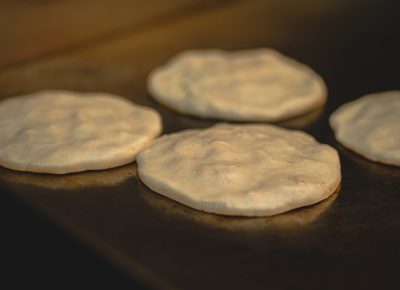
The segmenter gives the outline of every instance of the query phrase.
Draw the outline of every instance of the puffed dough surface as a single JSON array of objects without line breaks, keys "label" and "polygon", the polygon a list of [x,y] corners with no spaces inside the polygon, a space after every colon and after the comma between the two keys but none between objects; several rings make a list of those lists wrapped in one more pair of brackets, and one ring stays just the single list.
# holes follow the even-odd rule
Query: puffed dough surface
[{"label": "puffed dough surface", "polygon": [[0,103],[0,165],[16,170],[60,174],[89,170],[105,169],[122,165],[134,161],[137,153],[149,144],[161,131],[161,119],[158,113],[152,109],[136,105],[126,99],[105,93],[80,93],[58,90],[60,91],[45,91],[8,99]]},{"label": "puffed dough surface", "polygon": [[279,121],[304,114],[324,104],[327,96],[327,91],[323,79],[307,66],[287,57],[272,49],[259,49],[231,52],[216,50],[198,50],[186,51],[177,55],[165,65],[157,68],[148,76],[148,90],[155,99],[166,106],[179,112],[205,118],[212,118],[239,121]]},{"label": "puffed dough surface", "polygon": [[251,216],[269,216],[316,203],[328,197],[338,188],[341,178],[340,161],[336,150],[329,146],[318,143],[314,138],[303,132],[284,129],[270,125],[236,125],[220,124],[207,129],[188,130],[168,135],[164,135],[137,156],[138,172],[142,181],[152,190],[193,208],[208,212],[226,215]]},{"label": "puffed dough surface", "polygon": [[388,91],[380,93],[370,94],[343,105],[332,114],[330,118],[330,124],[334,131],[336,139],[346,147],[371,160],[392,165],[400,166],[400,91]]}]

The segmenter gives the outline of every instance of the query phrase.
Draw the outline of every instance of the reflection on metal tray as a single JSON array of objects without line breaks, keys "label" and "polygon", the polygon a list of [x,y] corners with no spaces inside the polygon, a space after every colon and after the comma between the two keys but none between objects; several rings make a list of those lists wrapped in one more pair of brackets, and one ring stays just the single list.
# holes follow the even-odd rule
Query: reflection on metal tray
[{"label": "reflection on metal tray", "polygon": [[[50,87],[78,90],[102,90],[122,95],[138,103],[153,106],[162,114],[166,133],[192,128],[208,127],[216,120],[204,120],[175,113],[152,100],[146,90],[146,76],[151,69],[163,63],[177,52],[187,48],[212,47],[231,49],[271,46],[309,65],[325,78],[329,92],[329,101],[321,110],[278,125],[305,130],[322,143],[327,143],[338,149],[341,158],[343,180],[339,191],[327,200],[318,204],[269,218],[244,218],[219,216],[193,210],[150,191],[137,178],[136,163],[109,170],[57,176],[18,172],[0,168],[0,185],[10,187],[16,195],[42,211],[117,264],[155,288],[170,289],[387,289],[395,280],[400,254],[400,169],[371,162],[344,148],[335,141],[328,124],[329,114],[342,103],[373,91],[398,88],[399,48],[400,20],[396,6],[398,1],[309,1],[308,5],[285,1],[235,1],[228,4],[195,13],[190,17],[179,17],[121,37],[104,44],[100,43],[62,55],[50,56],[38,62],[0,74],[1,97]],[[97,81],[95,73],[88,81],[85,69],[86,64],[92,70],[122,67],[123,71],[134,71],[129,78],[126,73],[104,80],[104,74]],[[65,66],[73,69],[57,74]],[[80,64],[75,70],[71,64]]]}]

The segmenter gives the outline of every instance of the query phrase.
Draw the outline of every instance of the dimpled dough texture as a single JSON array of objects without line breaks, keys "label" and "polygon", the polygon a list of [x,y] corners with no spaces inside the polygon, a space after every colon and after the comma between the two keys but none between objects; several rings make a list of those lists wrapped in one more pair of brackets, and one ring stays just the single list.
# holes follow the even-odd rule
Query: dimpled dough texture
[{"label": "dimpled dough texture", "polygon": [[303,114],[324,104],[326,100],[326,88],[322,79],[310,68],[271,49],[257,49],[234,52],[227,52],[216,50],[197,50],[180,53],[167,64],[156,69],[151,73],[148,79],[148,90],[154,98],[164,105],[180,112],[200,117],[242,121],[279,121]]},{"label": "dimpled dough texture", "polygon": [[65,91],[45,91],[28,95],[8,99],[0,103],[0,165],[17,170],[60,174],[87,170],[104,169],[118,166],[134,161],[137,152],[147,146],[161,131],[160,115],[151,109],[136,105],[122,98],[104,93],[77,93]]},{"label": "dimpled dough texture", "polygon": [[227,215],[252,216],[267,216],[282,213],[300,207],[316,203],[330,196],[338,187],[341,179],[340,162],[336,150],[329,146],[318,143],[314,138],[303,132],[284,129],[268,125],[233,125],[222,124],[203,130],[188,130],[161,137],[137,156],[139,177],[150,189],[186,205],[203,211]]},{"label": "dimpled dough texture", "polygon": [[330,118],[330,123],[335,133],[336,139],[345,146],[371,160],[383,163],[400,166],[400,91],[388,91],[385,92],[367,95],[359,99],[346,104],[342,106],[334,112]]}]

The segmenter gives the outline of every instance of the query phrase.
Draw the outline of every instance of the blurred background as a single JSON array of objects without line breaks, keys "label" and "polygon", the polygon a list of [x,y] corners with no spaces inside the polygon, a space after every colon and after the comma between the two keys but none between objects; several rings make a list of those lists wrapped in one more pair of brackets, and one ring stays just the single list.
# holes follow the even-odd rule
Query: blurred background
[{"label": "blurred background", "polygon": [[[156,107],[164,117],[165,132],[171,132],[190,127],[202,127],[210,125],[212,121],[180,116],[159,105],[150,99],[146,89],[146,77],[153,68],[162,64],[179,51],[195,48],[218,48],[230,50],[264,47],[272,47],[312,67],[326,80],[330,99],[319,117],[301,128],[317,137],[320,142],[334,144],[327,120],[329,114],[342,103],[376,91],[399,89],[400,47],[400,1],[392,0],[248,0],[148,0],[144,1],[108,0],[26,0],[4,1],[0,3],[0,99],[43,89],[56,88],[83,91],[104,91],[121,95],[138,103]],[[67,193],[60,200],[51,192],[19,185],[11,185],[0,178],[1,263],[2,269],[0,289],[19,289],[27,284],[44,288],[61,289],[105,287],[111,289],[143,289],[148,288],[199,289],[190,278],[185,279],[172,272],[162,279],[121,258],[121,263],[111,262],[91,246],[98,240],[114,241],[93,216],[98,216],[97,208],[82,207],[83,199],[69,198]],[[344,176],[349,177],[342,188],[353,189],[353,194],[340,194],[332,211],[345,227],[354,209],[345,205],[352,200],[363,200],[360,188],[387,186],[388,197],[378,211],[369,208],[360,214],[355,226],[348,232],[339,230],[323,237],[339,236],[337,246],[334,242],[322,244],[318,251],[332,247],[343,257],[353,257],[343,271],[339,271],[343,260],[333,260],[332,264],[322,262],[333,275],[310,271],[290,282],[283,267],[275,278],[260,279],[259,288],[266,288],[264,282],[270,280],[273,289],[288,289],[297,283],[301,289],[375,289],[379,286],[387,289],[396,279],[393,272],[398,265],[388,257],[399,257],[397,248],[400,241],[396,211],[399,207],[394,186],[398,183],[398,172],[387,175],[379,167],[372,177],[362,172],[352,161],[345,162]],[[243,276],[243,281],[252,280],[252,274],[265,277],[265,272],[256,272],[263,264],[248,261],[248,270]],[[369,228],[365,222],[369,216],[379,217],[386,209],[391,215],[374,228]],[[265,264],[288,257],[296,257],[285,252],[283,256],[264,257]],[[174,261],[160,258],[157,269],[166,269]],[[172,237],[164,251],[179,251]],[[363,233],[351,240],[344,238],[358,231]],[[71,234],[79,225],[84,229],[82,234]],[[314,249],[304,247],[299,259]],[[143,231],[155,240],[163,237]],[[360,247],[366,252],[357,252],[358,243],[365,243]],[[331,256],[320,254],[320,262]],[[289,268],[287,273],[293,273],[299,269]],[[376,228],[388,226],[377,234]],[[262,250],[261,242],[253,247]],[[314,282],[327,280],[329,285]],[[364,179],[369,179],[370,184],[362,184]],[[2,169],[0,175],[4,177],[7,172]],[[128,239],[119,245],[130,244]],[[361,168],[370,170],[369,164]],[[135,234],[144,235],[139,229]],[[188,277],[197,277],[185,272]],[[313,277],[317,273],[320,278]]]}]

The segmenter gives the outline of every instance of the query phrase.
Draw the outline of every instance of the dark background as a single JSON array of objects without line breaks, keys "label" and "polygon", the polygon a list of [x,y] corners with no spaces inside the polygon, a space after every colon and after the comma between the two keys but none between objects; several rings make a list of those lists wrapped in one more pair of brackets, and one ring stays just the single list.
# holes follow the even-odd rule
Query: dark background
[{"label": "dark background", "polygon": [[[88,189],[43,189],[37,185],[21,185],[21,180],[37,180],[35,176],[20,174],[4,169],[0,170],[0,223],[1,227],[0,242],[0,289],[21,289],[25,286],[59,289],[104,287],[111,289],[172,288],[187,289],[248,288],[293,289],[395,289],[399,287],[397,270],[399,266],[400,222],[399,169],[367,161],[337,144],[327,123],[328,115],[341,104],[367,93],[399,88],[400,8],[399,1],[338,0],[316,1],[158,1],[154,0],[142,1],[0,1],[0,98],[48,88],[60,88],[84,91],[105,91],[122,95],[139,103],[154,106],[162,113],[166,133],[190,127],[206,127],[214,122],[177,115],[149,99],[144,82],[149,71],[183,49],[204,48],[240,49],[266,46],[273,47],[309,65],[322,75],[328,86],[329,100],[321,114],[306,124],[288,123],[283,126],[300,128],[315,136],[319,141],[333,145],[339,150],[343,166],[342,188],[335,200],[314,219],[315,209],[300,210],[281,218],[259,220],[253,224],[239,220],[219,218],[194,212],[153,195],[130,173],[128,181],[111,188],[99,186]],[[124,257],[99,249],[98,243],[105,243]],[[130,262],[138,261],[153,273],[145,274]],[[142,196],[149,196],[156,207],[150,206]],[[179,217],[170,215],[171,211],[182,213]],[[56,183],[52,177],[45,177],[52,183]],[[86,174],[78,182],[85,182]]]}]

